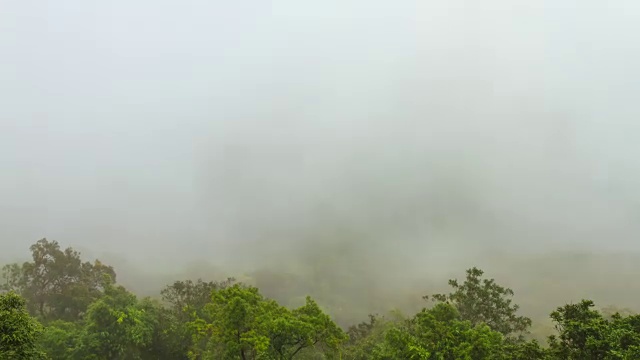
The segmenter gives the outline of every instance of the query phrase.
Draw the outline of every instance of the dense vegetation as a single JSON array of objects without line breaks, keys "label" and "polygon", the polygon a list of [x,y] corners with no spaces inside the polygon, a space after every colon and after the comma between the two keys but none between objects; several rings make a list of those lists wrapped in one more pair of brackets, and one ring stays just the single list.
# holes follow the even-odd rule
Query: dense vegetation
[{"label": "dense vegetation", "polygon": [[308,297],[300,307],[288,308],[264,296],[257,287],[227,279],[219,282],[177,281],[161,290],[159,299],[139,298],[117,283],[115,269],[100,262],[82,262],[79,253],[70,248],[62,250],[57,242],[43,239],[31,246],[32,260],[21,264],[11,264],[4,267],[0,298],[0,359],[243,359],[452,359],[640,359],[640,315],[599,312],[589,299],[559,307],[551,313],[556,332],[543,344],[529,338],[531,319],[519,314],[519,306],[512,301],[513,291],[485,278],[480,268],[468,269],[464,281],[450,280],[451,293],[425,296],[425,308],[412,316],[393,313],[383,316],[373,315],[359,324],[343,329],[334,322],[312,298]]}]

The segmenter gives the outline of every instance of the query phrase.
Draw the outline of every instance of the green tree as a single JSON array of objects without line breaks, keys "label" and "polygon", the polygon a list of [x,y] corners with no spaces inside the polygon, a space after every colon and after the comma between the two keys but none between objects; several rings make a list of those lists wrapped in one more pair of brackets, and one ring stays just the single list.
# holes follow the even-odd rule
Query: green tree
[{"label": "green tree", "polygon": [[270,343],[270,348],[278,359],[292,359],[304,349],[319,346],[326,352],[338,352],[341,344],[347,340],[347,336],[320,308],[310,297],[306,297],[305,305],[291,311],[274,303],[268,319],[266,319],[266,328]]},{"label": "green tree", "polygon": [[541,347],[539,343],[535,340],[530,341],[523,341],[515,343],[513,342],[509,342],[505,344],[503,358],[506,360],[551,360],[545,348]]},{"label": "green tree", "polygon": [[105,288],[105,295],[90,305],[85,318],[77,355],[83,359],[92,360],[146,359],[152,342],[156,326],[155,318],[148,313],[144,306],[140,305],[136,297],[123,288],[109,285]]},{"label": "green tree", "polygon": [[48,359],[57,360],[71,360],[76,359],[76,353],[78,350],[81,333],[81,327],[79,323],[66,322],[61,320],[51,321],[45,328],[39,341],[39,346],[46,355]]},{"label": "green tree", "polygon": [[492,330],[485,324],[472,325],[469,321],[462,320],[456,308],[449,304],[441,303],[430,309],[425,309],[420,312],[403,326],[392,328],[386,333],[385,340],[373,353],[373,358],[380,359],[418,359],[451,360],[466,359],[470,360],[501,359],[504,347],[504,338],[502,334]]},{"label": "green tree", "polygon": [[36,319],[30,316],[25,307],[25,299],[13,292],[9,292],[5,294],[0,294],[0,359],[16,359],[16,360],[41,358],[41,354],[37,349],[37,342],[42,330],[41,326]]},{"label": "green tree", "polygon": [[162,299],[169,304],[176,312],[181,313],[185,312],[188,313],[192,310],[200,312],[206,304],[210,302],[212,294],[215,290],[223,289],[229,286],[235,281],[233,277],[221,282],[214,281],[206,282],[200,279],[195,282],[191,280],[180,281],[176,281],[172,284],[165,287],[161,292]]},{"label": "green tree", "polygon": [[214,281],[206,282],[199,279],[196,281],[189,280],[181,281],[176,281],[172,284],[165,287],[161,292],[162,299],[169,307],[165,309],[158,309],[156,313],[162,326],[165,337],[163,344],[166,352],[171,353],[172,359],[187,359],[187,355],[192,344],[194,333],[193,328],[189,326],[189,322],[196,318],[203,319],[210,322],[211,320],[205,311],[205,305],[211,301],[211,297],[214,291],[226,288],[234,282],[234,278],[230,278],[220,282]]},{"label": "green tree", "polygon": [[312,299],[307,298],[305,306],[292,310],[281,306],[274,301],[264,298],[255,287],[237,284],[214,292],[211,301],[205,308],[209,322],[200,317],[189,323],[194,332],[194,346],[190,354],[192,359],[290,359],[303,355],[303,350],[318,346],[329,352],[338,351],[341,343],[346,340],[346,335],[318,306]]},{"label": "green tree", "polygon": [[407,321],[401,314],[395,312],[389,317],[383,317],[375,315],[369,315],[369,320],[350,327],[347,332],[348,337],[348,341],[344,349],[344,359],[355,360],[366,360],[370,359],[373,352],[379,345],[384,342],[387,332],[394,328],[401,326]]},{"label": "green tree", "polygon": [[550,315],[559,334],[549,337],[550,353],[558,359],[577,360],[601,360],[636,359],[640,358],[640,315],[625,316],[618,314],[614,314],[607,320],[600,312],[594,309],[594,303],[589,300],[583,300],[578,304],[568,304],[559,308]]},{"label": "green tree", "polygon": [[137,308],[141,310],[144,315],[145,322],[152,327],[150,338],[142,354],[144,359],[182,360],[186,360],[190,342],[184,343],[184,339],[177,337],[176,327],[182,329],[184,323],[178,323],[171,310],[165,307],[158,301],[146,298],[139,301]]},{"label": "green tree", "polygon": [[[475,267],[466,271],[466,280],[462,284],[454,279],[448,281],[454,291],[447,294],[435,294],[430,297],[435,301],[449,303],[453,305],[459,313],[462,320],[467,320],[473,325],[486,324],[492,329],[506,336],[518,336],[520,339],[522,334],[526,333],[531,325],[531,319],[516,315],[520,307],[510,299],[514,294],[513,290],[498,285],[494,279],[482,279],[483,271]],[[430,298],[425,295],[425,299]]]},{"label": "green tree", "polygon": [[93,263],[81,261],[79,253],[71,248],[62,250],[58,242],[41,239],[30,247],[32,254],[32,261],[26,262],[21,265],[13,264],[4,267],[5,290],[13,290],[21,294],[27,301],[27,307],[31,314],[37,315],[44,320],[50,320],[61,319],[71,321],[79,320],[90,304],[101,296],[106,281],[115,282],[115,273],[112,267],[103,264],[97,260]]},{"label": "green tree", "polygon": [[551,313],[551,318],[556,323],[555,327],[559,334],[558,336],[551,336],[549,340],[550,346],[554,355],[558,358],[568,359],[605,359],[606,354],[611,350],[609,342],[607,340],[607,333],[609,330],[609,325],[599,312],[593,309],[594,303],[588,300],[584,300],[577,304],[569,304],[559,308],[555,311]]},{"label": "green tree", "polygon": [[194,339],[197,344],[203,337],[209,340],[205,342],[207,349],[195,348],[191,353],[192,358],[197,359],[202,358],[245,359],[255,359],[266,352],[270,341],[261,328],[261,319],[268,304],[255,287],[247,287],[237,284],[228,288],[213,293],[211,302],[206,305],[206,313],[213,322],[207,323],[203,318],[198,318],[190,324],[195,333]]}]

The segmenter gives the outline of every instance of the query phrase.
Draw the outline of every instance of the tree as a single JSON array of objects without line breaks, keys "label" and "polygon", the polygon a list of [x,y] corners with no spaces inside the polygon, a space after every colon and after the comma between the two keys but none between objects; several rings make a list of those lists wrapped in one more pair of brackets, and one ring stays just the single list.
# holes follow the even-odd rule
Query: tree
[{"label": "tree", "polygon": [[[435,301],[449,303],[453,305],[459,313],[462,320],[467,320],[473,325],[486,324],[492,329],[506,336],[523,335],[531,325],[531,319],[517,315],[520,306],[513,303],[511,298],[514,294],[513,290],[498,285],[494,279],[482,279],[483,271],[475,267],[466,271],[466,280],[461,284],[455,279],[449,280],[449,285],[455,290],[448,294],[435,294],[430,297]],[[430,298],[425,295],[425,299]]]},{"label": "tree", "polygon": [[22,293],[23,288],[21,283],[22,277],[22,269],[20,265],[16,263],[4,265],[2,271],[3,284],[0,285],[0,291],[8,292],[9,291],[13,291],[17,293]]},{"label": "tree", "polygon": [[205,312],[205,305],[211,301],[211,297],[214,291],[226,288],[234,282],[234,278],[228,278],[227,280],[219,282],[215,281],[206,282],[200,279],[195,282],[191,280],[180,281],[176,281],[172,284],[165,287],[161,292],[162,300],[170,306],[165,309],[158,309],[156,312],[164,329],[164,337],[163,346],[177,359],[186,359],[193,340],[193,328],[188,327],[189,322],[196,318],[205,319],[207,322],[211,320]]},{"label": "tree", "polygon": [[341,344],[347,340],[347,336],[320,308],[310,297],[306,297],[305,305],[291,311],[274,303],[273,312],[269,313],[270,317],[267,321],[267,330],[270,342],[270,347],[277,358],[282,359],[292,359],[304,349],[318,346],[322,346],[325,352],[337,352]]},{"label": "tree", "polygon": [[191,280],[180,281],[176,281],[171,285],[166,286],[161,292],[162,299],[169,304],[174,311],[182,317],[189,318],[189,314],[194,311],[200,315],[206,304],[210,302],[212,294],[215,290],[223,289],[231,285],[235,281],[232,277],[226,280],[221,282],[214,281],[206,282],[200,279],[195,282]]},{"label": "tree", "polygon": [[101,296],[106,282],[111,283],[115,282],[115,273],[112,267],[104,265],[98,260],[92,263],[81,261],[79,253],[71,248],[62,250],[57,241],[49,241],[45,238],[40,240],[31,246],[32,260],[21,265],[14,264],[3,267],[5,280],[4,289],[18,291],[27,301],[27,308],[31,314],[38,315],[42,320],[62,319],[72,321],[78,320],[92,302]]},{"label": "tree", "polygon": [[625,316],[618,314],[613,314],[610,320],[606,319],[601,313],[594,309],[594,303],[589,300],[583,300],[576,304],[568,304],[551,313],[551,317],[555,324],[558,335],[549,337],[550,352],[558,359],[577,360],[577,359],[592,360],[635,359],[640,358],[640,315]]},{"label": "tree", "polygon": [[178,325],[182,328],[183,324],[178,324],[176,319],[172,314],[171,310],[166,308],[158,301],[147,298],[138,301],[137,307],[144,315],[144,320],[151,328],[150,337],[146,344],[142,353],[144,359],[154,360],[158,359],[171,360],[188,360],[187,354],[189,346],[189,342],[183,343],[184,339],[178,337],[175,330]]},{"label": "tree", "polygon": [[211,301],[205,308],[209,322],[200,317],[189,323],[194,332],[194,347],[191,352],[191,359],[240,359],[244,360],[264,358],[273,359],[292,359],[302,354],[305,349],[317,346],[322,347],[327,351],[338,351],[339,345],[347,339],[346,335],[318,306],[311,298],[307,298],[305,306],[292,310],[281,306],[274,301],[264,298],[255,287],[237,284],[214,292]]},{"label": "tree", "polygon": [[90,305],[85,318],[77,356],[83,359],[103,360],[120,359],[143,359],[147,353],[149,347],[152,342],[156,324],[154,320],[140,304],[135,296],[122,287],[108,285],[105,289],[105,295]]},{"label": "tree", "polygon": [[539,343],[535,340],[530,341],[523,341],[515,343],[513,342],[509,342],[505,345],[504,350],[504,354],[503,358],[506,360],[552,360],[545,348],[541,347]]},{"label": "tree", "polygon": [[47,324],[39,340],[39,346],[49,359],[56,360],[73,360],[77,358],[76,354],[80,345],[80,341],[82,333],[82,329],[81,325],[77,323],[67,322],[60,320],[56,320]]},{"label": "tree", "polygon": [[38,321],[29,315],[25,307],[25,299],[13,292],[0,295],[0,359],[14,359],[18,360],[39,358],[41,354],[37,350],[37,342],[42,330],[42,328]]},{"label": "tree", "polygon": [[392,312],[390,317],[379,316],[375,315],[369,315],[369,320],[350,327],[347,332],[348,337],[348,341],[344,349],[344,359],[357,360],[367,360],[371,358],[371,355],[377,347],[385,341],[385,336],[391,329],[399,327],[406,323],[407,319],[398,312]]},{"label": "tree", "polygon": [[485,324],[473,325],[468,321],[462,320],[456,308],[449,304],[441,303],[430,309],[424,309],[404,325],[390,329],[386,334],[384,342],[373,352],[373,359],[427,359],[450,360],[467,359],[471,360],[500,359],[504,348],[504,339],[501,333],[492,330]]},{"label": "tree", "polygon": [[206,311],[208,318],[213,319],[211,324],[200,318],[192,322],[191,326],[197,335],[194,339],[209,338],[206,342],[207,349],[193,349],[191,358],[216,358],[233,359],[237,358],[242,360],[253,359],[266,352],[270,341],[261,328],[261,318],[267,305],[265,300],[259,293],[256,287],[247,287],[237,284],[212,294],[212,301],[206,305]]}]

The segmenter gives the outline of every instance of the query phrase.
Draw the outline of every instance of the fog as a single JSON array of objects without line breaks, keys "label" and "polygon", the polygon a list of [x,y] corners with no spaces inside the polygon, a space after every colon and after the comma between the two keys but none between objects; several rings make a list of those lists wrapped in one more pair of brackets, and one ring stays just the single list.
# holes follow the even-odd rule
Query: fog
[{"label": "fog", "polygon": [[[634,1],[322,1],[80,1],[0,0],[0,262],[28,256],[28,246],[44,236],[137,272],[175,274],[202,263],[233,275],[260,269],[308,273],[317,265],[349,277],[339,288],[396,286],[456,274],[473,265],[484,266],[516,285],[519,274],[546,273],[545,258],[555,256],[558,274],[571,268],[568,283],[584,275],[580,266],[620,279],[619,252],[639,253],[640,152],[638,95],[640,91],[640,4]],[[563,253],[612,256],[597,267],[557,255]],[[628,287],[609,294],[611,301],[640,292]],[[616,281],[596,278],[589,284],[595,291]],[[529,286],[521,281],[515,292]]]}]

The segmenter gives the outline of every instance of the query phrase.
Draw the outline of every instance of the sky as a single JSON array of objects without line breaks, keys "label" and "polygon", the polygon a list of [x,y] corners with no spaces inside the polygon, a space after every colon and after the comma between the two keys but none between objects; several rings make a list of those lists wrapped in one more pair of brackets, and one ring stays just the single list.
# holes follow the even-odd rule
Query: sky
[{"label": "sky", "polygon": [[174,263],[205,260],[224,266],[272,263],[331,250],[360,255],[355,262],[387,261],[389,266],[468,259],[495,251],[537,252],[563,249],[639,251],[640,120],[640,41],[640,4],[636,1],[510,1],[242,0],[237,1],[89,0],[0,0],[0,261],[28,256],[28,246],[44,236],[97,256],[105,254],[163,269]]}]

